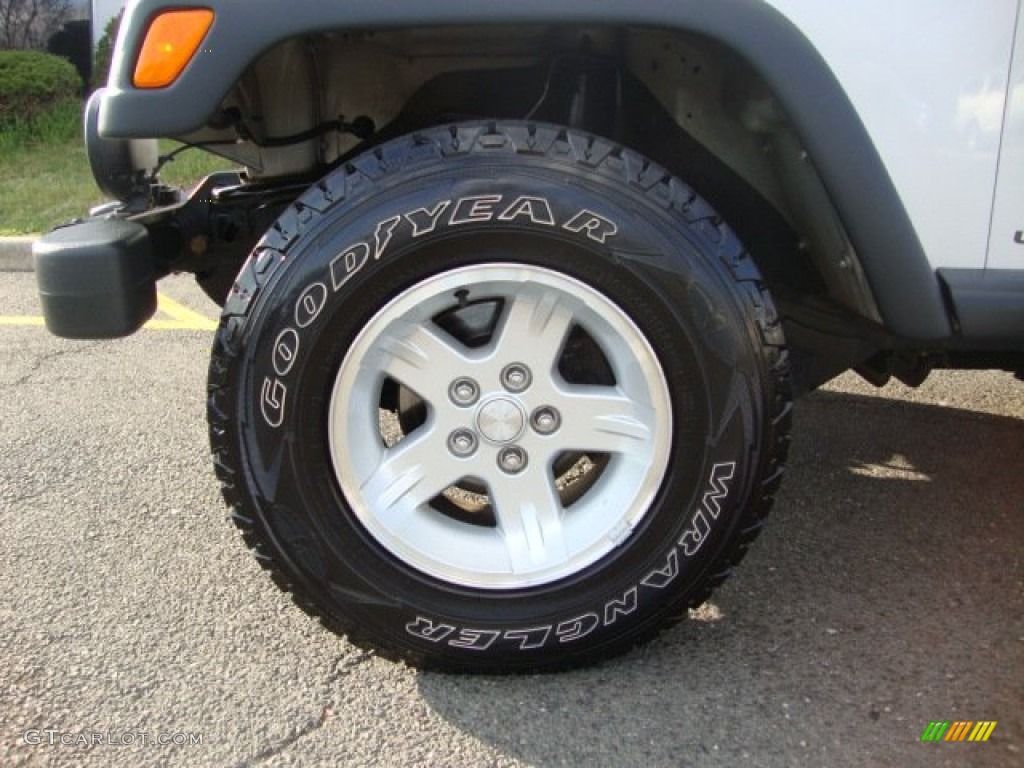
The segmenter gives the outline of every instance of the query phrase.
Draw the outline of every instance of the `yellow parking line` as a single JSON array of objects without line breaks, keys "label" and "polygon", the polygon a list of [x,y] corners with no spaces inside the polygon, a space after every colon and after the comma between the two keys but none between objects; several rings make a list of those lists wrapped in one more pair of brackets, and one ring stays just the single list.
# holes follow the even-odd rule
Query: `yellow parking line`
[{"label": "yellow parking line", "polygon": [[[147,322],[143,327],[148,330],[198,330],[207,331],[216,330],[217,322],[184,306],[163,294],[158,294],[158,311],[171,319],[156,317]],[[40,316],[0,316],[0,326],[44,326],[44,318]]]},{"label": "yellow parking line", "polygon": [[143,327],[153,330],[216,330],[217,326],[216,322],[184,306],[163,294],[158,294],[158,310],[171,317],[171,321],[156,319],[151,320]]}]

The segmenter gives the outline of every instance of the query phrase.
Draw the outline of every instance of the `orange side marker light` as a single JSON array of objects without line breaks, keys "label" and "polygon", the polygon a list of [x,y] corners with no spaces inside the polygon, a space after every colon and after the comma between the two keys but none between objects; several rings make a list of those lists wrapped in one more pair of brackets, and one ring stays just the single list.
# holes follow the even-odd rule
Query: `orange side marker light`
[{"label": "orange side marker light", "polygon": [[160,88],[168,86],[178,78],[201,44],[214,20],[214,11],[207,9],[189,9],[163,12],[152,20],[147,31],[134,71],[133,84],[138,88]]}]

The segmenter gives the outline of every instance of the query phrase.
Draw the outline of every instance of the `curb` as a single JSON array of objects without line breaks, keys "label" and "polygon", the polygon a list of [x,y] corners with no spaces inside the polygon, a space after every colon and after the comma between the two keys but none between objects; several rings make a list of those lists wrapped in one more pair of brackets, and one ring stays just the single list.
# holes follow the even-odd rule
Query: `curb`
[{"label": "curb", "polygon": [[19,237],[0,237],[0,272],[33,272],[32,254],[31,245],[37,236],[23,236]]}]

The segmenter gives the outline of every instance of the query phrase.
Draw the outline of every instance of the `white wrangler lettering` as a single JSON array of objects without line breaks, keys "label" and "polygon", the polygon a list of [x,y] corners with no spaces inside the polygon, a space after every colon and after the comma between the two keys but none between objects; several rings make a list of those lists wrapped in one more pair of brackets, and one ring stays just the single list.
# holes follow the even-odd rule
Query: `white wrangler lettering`
[{"label": "white wrangler lettering", "polygon": [[435,229],[439,219],[444,212],[449,206],[451,201],[446,200],[436,204],[433,209],[420,208],[405,214],[404,218],[413,226],[413,238],[432,232]]},{"label": "white wrangler lettering", "polygon": [[561,643],[567,643],[581,638],[593,632],[601,623],[600,617],[594,613],[587,613],[575,618],[564,621],[558,624],[555,631]]},{"label": "white wrangler lettering", "polygon": [[711,470],[710,489],[703,495],[702,506],[717,520],[720,510],[719,501],[727,497],[730,488],[726,482],[734,477],[736,463],[734,462],[715,464]]},{"label": "white wrangler lettering", "polygon": [[451,226],[475,222],[488,221],[494,218],[496,205],[503,199],[501,195],[483,195],[463,198],[458,200],[454,208],[449,222]]},{"label": "white wrangler lettering", "polygon": [[618,231],[617,225],[610,220],[588,210],[584,209],[563,225],[564,229],[577,234],[583,232],[591,239],[602,244],[611,236],[615,235]]},{"label": "white wrangler lettering", "polygon": [[602,626],[609,627],[622,618],[631,616],[639,610],[639,588],[666,589],[680,574],[680,551],[687,557],[694,555],[709,537],[712,521],[722,513],[720,502],[728,496],[736,468],[736,462],[722,462],[712,466],[701,504],[676,544],[667,554],[663,565],[648,572],[639,583],[624,591],[621,597],[607,601],[599,612],[587,612],[561,622],[554,627],[550,625],[501,631],[464,628],[434,622],[422,617],[405,627],[409,633],[436,643],[446,639],[449,646],[476,651],[486,651],[500,640],[516,644],[518,650],[526,651],[541,648],[547,644],[553,632],[560,644],[569,643],[586,637]]},{"label": "white wrangler lettering", "polygon": [[708,488],[702,497],[701,508],[694,514],[689,528],[680,539],[678,543],[686,556],[693,556],[701,547],[706,540],[710,531],[709,516],[716,521],[721,511],[719,502],[728,496],[729,490],[729,481],[734,477],[736,462],[726,462],[713,465],[708,482]]},{"label": "white wrangler lettering", "polygon": [[460,630],[457,638],[448,641],[448,646],[463,648],[470,650],[483,651],[487,650],[501,634],[500,631],[473,629],[464,629]]},{"label": "white wrangler lettering", "polygon": [[365,266],[369,258],[370,248],[366,243],[361,242],[352,246],[342,253],[332,259],[329,267],[332,285],[332,289],[336,292],[356,273]]},{"label": "white wrangler lettering", "polygon": [[672,549],[668,554],[666,564],[661,568],[653,570],[644,577],[640,582],[642,586],[657,589],[664,589],[678,576],[679,572],[678,556],[676,550]]},{"label": "white wrangler lettering", "polygon": [[430,620],[422,617],[417,617],[416,621],[406,625],[405,630],[412,635],[436,643],[441,641],[457,630],[454,626],[441,623],[436,624]]},{"label": "white wrangler lettering", "polygon": [[711,534],[711,523],[707,521],[709,515],[716,521],[723,510],[719,503],[729,495],[729,482],[736,473],[736,462],[723,462],[711,467],[711,474],[708,478],[708,488],[700,501],[700,508],[694,514],[689,527],[678,542],[686,557],[692,557],[708,539],[708,535]]},{"label": "white wrangler lettering", "polygon": [[621,599],[608,602],[605,606],[604,611],[604,622],[605,626],[609,626],[615,622],[619,616],[627,616],[633,613],[637,608],[637,588],[634,587],[625,592]]},{"label": "white wrangler lettering", "polygon": [[691,521],[690,527],[679,540],[678,545],[682,548],[685,555],[689,557],[694,555],[698,551],[710,532],[710,525],[707,520],[704,510],[698,510]]},{"label": "white wrangler lettering", "polygon": [[520,643],[519,650],[528,650],[542,647],[546,642],[551,632],[552,628],[549,624],[548,626],[516,630],[508,630],[504,632],[503,639],[517,641]]},{"label": "white wrangler lettering", "polygon": [[512,221],[521,216],[528,216],[532,223],[555,227],[555,220],[550,206],[547,200],[540,197],[520,196],[507,207],[498,217],[500,221]]}]

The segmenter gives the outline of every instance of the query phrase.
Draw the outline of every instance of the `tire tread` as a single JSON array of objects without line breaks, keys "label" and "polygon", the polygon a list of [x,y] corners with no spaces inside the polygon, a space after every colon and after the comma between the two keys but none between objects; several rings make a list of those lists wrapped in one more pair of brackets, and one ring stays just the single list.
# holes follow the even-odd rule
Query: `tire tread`
[{"label": "tire tread", "polygon": [[259,564],[302,610],[362,649],[391,660],[425,668],[472,672],[481,670],[398,649],[373,643],[352,623],[327,612],[302,594],[273,555],[267,534],[248,509],[236,478],[244,471],[240,451],[230,436],[230,373],[245,349],[242,339],[255,300],[288,261],[291,252],[317,221],[339,204],[355,201],[371,193],[376,183],[408,168],[469,154],[500,153],[544,157],[587,168],[642,191],[652,204],[674,210],[684,224],[714,250],[732,279],[737,299],[751,318],[765,354],[766,391],[771,394],[761,454],[760,481],[730,540],[706,570],[705,580],[682,601],[666,606],[655,622],[633,637],[627,647],[616,646],[512,671],[554,671],[588,664],[619,654],[645,642],[688,616],[688,610],[700,606],[733,572],[763,528],[785,471],[792,414],[789,356],[778,312],[752,256],[714,209],[687,184],[635,152],[584,133],[548,125],[517,122],[492,122],[476,124],[460,124],[413,133],[363,154],[305,191],[282,215],[258,243],[239,274],[225,304],[213,347],[208,376],[208,423],[215,470],[230,517]]}]

